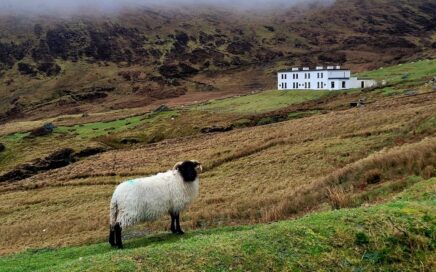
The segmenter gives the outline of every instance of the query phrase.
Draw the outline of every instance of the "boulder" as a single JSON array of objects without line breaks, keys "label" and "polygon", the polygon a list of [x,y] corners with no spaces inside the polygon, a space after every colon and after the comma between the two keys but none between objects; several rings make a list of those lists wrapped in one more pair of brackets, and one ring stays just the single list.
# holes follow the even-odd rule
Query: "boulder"
[{"label": "boulder", "polygon": [[172,110],[168,107],[169,106],[164,105],[162,105],[160,106],[152,112],[154,113],[167,112]]},{"label": "boulder", "polygon": [[236,55],[242,55],[248,52],[250,52],[253,46],[251,43],[244,41],[235,41],[228,45],[227,50],[229,52]]},{"label": "boulder", "polygon": [[200,131],[200,132],[205,134],[210,133],[222,132],[226,132],[230,131],[234,129],[234,125],[231,125],[227,126],[215,126],[203,128]]},{"label": "boulder", "polygon": [[41,127],[34,129],[30,131],[30,137],[39,137],[48,135],[52,133],[55,127],[52,123],[46,123]]},{"label": "boulder", "polygon": [[127,145],[140,143],[141,141],[140,139],[132,138],[124,138],[119,142],[122,144]]},{"label": "boulder", "polygon": [[80,159],[96,155],[107,151],[107,149],[102,147],[88,147],[74,154],[74,158],[76,159]]},{"label": "boulder", "polygon": [[180,63],[179,65],[164,65],[159,68],[159,71],[162,76],[169,78],[181,78],[196,74],[200,71],[199,70],[184,63]]},{"label": "boulder", "polygon": [[179,32],[175,37],[175,38],[177,41],[179,43],[186,46],[188,44],[189,40],[189,35],[184,32]]},{"label": "boulder", "polygon": [[58,75],[61,71],[61,67],[55,63],[51,62],[43,62],[45,63],[40,63],[37,68],[38,70],[39,71],[50,77],[50,76],[54,76]]},{"label": "boulder", "polygon": [[19,64],[18,62],[18,70],[22,75],[26,75],[35,76],[37,75],[38,71],[37,71],[35,66],[27,63],[20,62]]}]

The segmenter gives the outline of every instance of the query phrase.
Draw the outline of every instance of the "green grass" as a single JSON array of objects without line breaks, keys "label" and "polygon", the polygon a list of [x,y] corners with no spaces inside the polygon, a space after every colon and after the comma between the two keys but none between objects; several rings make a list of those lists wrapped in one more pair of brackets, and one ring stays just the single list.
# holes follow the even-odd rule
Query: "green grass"
[{"label": "green grass", "polygon": [[[60,126],[55,128],[53,134],[54,136],[61,135],[78,137],[82,139],[90,139],[110,134],[134,129],[138,126],[148,123],[158,123],[164,118],[169,118],[177,116],[179,114],[174,111],[169,111],[156,114],[149,114],[121,119],[105,122],[98,122],[82,124],[71,126]],[[18,142],[24,139],[30,133],[17,133],[9,135],[0,138],[0,140],[7,142]]]},{"label": "green grass", "polygon": [[305,101],[317,99],[327,95],[332,92],[326,91],[267,91],[251,95],[230,98],[219,100],[212,100],[206,103],[193,107],[194,110],[201,110],[217,112],[247,114],[262,113],[282,108],[295,104],[305,102]]},{"label": "green grass", "polygon": [[404,94],[406,90],[402,89],[398,89],[391,87],[386,87],[376,91],[384,96],[392,96],[402,94]]},{"label": "green grass", "polygon": [[436,208],[436,178],[419,182],[407,190],[391,202],[367,208],[346,209],[312,214],[294,221],[285,221],[271,224],[240,227],[228,227],[204,231],[197,231],[181,236],[166,234],[133,239],[126,241],[126,250],[112,250],[107,243],[72,248],[29,250],[22,253],[0,258],[0,271],[175,271],[331,271],[434,271],[436,264]]},{"label": "green grass", "polygon": [[153,123],[158,123],[164,118],[169,118],[174,117],[178,115],[178,113],[174,111],[169,111],[156,114],[151,113],[146,115],[138,116],[106,122],[100,122],[77,125],[69,127],[59,127],[54,130],[54,134],[72,134],[77,136],[83,139],[88,139],[106,135],[113,133],[121,132],[131,130],[146,123],[150,124]]},{"label": "green grass", "polygon": [[424,60],[420,61],[414,62],[392,66],[358,74],[359,77],[366,77],[375,79],[379,81],[386,80],[388,84],[405,84],[405,86],[415,86],[424,83],[426,79],[436,75],[436,60]]},{"label": "green grass", "polygon": [[7,142],[17,142],[25,138],[25,137],[30,135],[30,133],[26,132],[19,132],[21,133],[17,133],[5,136],[1,138],[3,140]]},{"label": "green grass", "polygon": [[81,125],[77,125],[69,127],[64,126],[55,128],[54,133],[63,134],[73,134],[79,137],[84,138],[92,138],[104,135],[106,135],[110,132],[119,132],[124,130],[131,129],[138,125],[143,121],[143,117],[139,116],[123,119],[107,122],[102,122],[90,123]]}]

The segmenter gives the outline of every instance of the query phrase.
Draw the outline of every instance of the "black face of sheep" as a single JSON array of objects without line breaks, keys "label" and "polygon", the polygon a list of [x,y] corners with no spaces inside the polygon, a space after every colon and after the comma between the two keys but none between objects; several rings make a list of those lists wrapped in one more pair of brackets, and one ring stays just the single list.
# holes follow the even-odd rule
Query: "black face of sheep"
[{"label": "black face of sheep", "polygon": [[201,171],[202,167],[200,163],[196,161],[183,161],[185,162],[178,163],[174,168],[178,170],[185,182],[191,182],[195,181],[198,175],[197,170]]}]

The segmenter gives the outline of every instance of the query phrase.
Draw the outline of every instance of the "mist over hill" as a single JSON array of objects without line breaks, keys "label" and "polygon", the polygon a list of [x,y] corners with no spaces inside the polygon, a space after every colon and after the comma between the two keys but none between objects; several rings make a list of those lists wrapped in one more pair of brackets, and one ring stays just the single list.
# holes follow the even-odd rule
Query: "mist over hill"
[{"label": "mist over hill", "polygon": [[279,8],[288,8],[296,5],[323,4],[330,5],[336,0],[272,0],[268,1],[262,0],[209,0],[129,0],[122,1],[114,0],[99,0],[90,2],[85,0],[68,1],[52,0],[39,0],[21,1],[5,0],[0,3],[0,12],[5,14],[16,13],[22,16],[36,15],[41,14],[74,15],[92,10],[92,12],[118,12],[125,9],[134,8],[151,8],[162,7],[171,8],[184,6],[191,7],[207,6],[217,8],[235,8],[243,10],[253,10]]},{"label": "mist over hill", "polygon": [[[142,1],[128,1],[122,6],[115,1],[98,1],[87,9],[117,10],[116,13],[72,13],[67,17],[58,16],[64,11],[80,10],[86,1],[34,1],[23,3],[15,1],[1,1],[2,9],[17,12],[0,15],[0,114],[4,120],[42,111],[55,114],[60,107],[79,113],[89,111],[146,105],[152,101],[179,96],[193,92],[211,92],[232,89],[235,93],[275,87],[274,76],[275,71],[295,65],[345,65],[357,71],[423,58],[435,58],[436,44],[436,4],[430,0],[406,1],[356,1],[305,1],[305,5],[298,5],[303,1],[220,1],[212,8],[209,1],[172,1],[164,1],[166,7],[153,5],[158,1],[149,1],[149,6],[131,9]],[[275,9],[268,5],[283,5],[289,3],[281,9]],[[223,84],[233,78],[233,84]],[[43,12],[51,10],[57,11],[48,14]],[[234,9],[235,5],[247,9]]]}]

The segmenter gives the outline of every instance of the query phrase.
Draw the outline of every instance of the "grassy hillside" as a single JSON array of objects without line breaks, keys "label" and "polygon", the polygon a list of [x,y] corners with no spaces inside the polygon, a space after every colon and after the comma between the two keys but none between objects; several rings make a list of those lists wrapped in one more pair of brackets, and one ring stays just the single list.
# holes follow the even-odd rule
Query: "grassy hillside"
[{"label": "grassy hillside", "polygon": [[[106,238],[108,223],[108,204],[115,186],[124,180],[168,170],[178,161],[195,158],[203,162],[206,171],[201,174],[201,192],[197,201],[182,215],[183,227],[188,231],[212,229],[229,226],[267,223],[299,217],[309,212],[330,210],[336,208],[364,207],[369,204],[385,202],[418,182],[435,176],[436,152],[435,94],[430,83],[435,62],[425,60],[407,65],[410,78],[391,83],[391,79],[404,72],[403,66],[385,67],[388,86],[371,90],[357,90],[350,92],[284,92],[268,91],[192,105],[177,106],[163,112],[150,112],[145,108],[114,110],[87,115],[77,114],[37,120],[26,120],[0,125],[0,142],[5,143],[6,150],[0,153],[0,170],[2,175],[22,163],[35,164],[32,159],[42,159],[58,149],[68,147],[79,151],[91,147],[102,147],[104,152],[90,157],[84,157],[63,168],[42,171],[27,179],[0,183],[0,211],[1,223],[0,255],[16,253],[27,249],[69,247],[99,243]],[[126,232],[127,237],[149,235],[165,231],[168,226],[168,217],[155,222],[139,225]],[[28,139],[26,131],[49,121],[54,122],[57,127],[52,134]],[[349,103],[363,98],[367,102],[364,107],[351,108]],[[225,131],[211,133],[206,130],[217,127]],[[392,94],[386,96],[386,88],[393,90]],[[58,251],[49,250],[43,254],[51,254]],[[405,93],[405,84],[412,93]]]},{"label": "grassy hillside", "polygon": [[250,114],[261,113],[271,111],[307,101],[317,99],[332,93],[328,91],[300,91],[296,92],[272,91],[266,91],[258,94],[220,100],[215,101],[213,100],[205,103],[194,108],[193,109],[217,112]]},{"label": "grassy hillside", "polygon": [[424,181],[420,181],[388,203],[373,206],[312,214],[296,220],[255,226],[216,228],[218,229],[191,232],[183,237],[162,234],[140,238],[133,238],[127,241],[125,250],[120,251],[112,250],[107,243],[71,248],[29,250],[23,253],[0,258],[0,271],[7,271],[163,271],[266,271],[322,271],[326,270],[343,271],[434,271],[436,267],[436,228],[436,178]]}]

